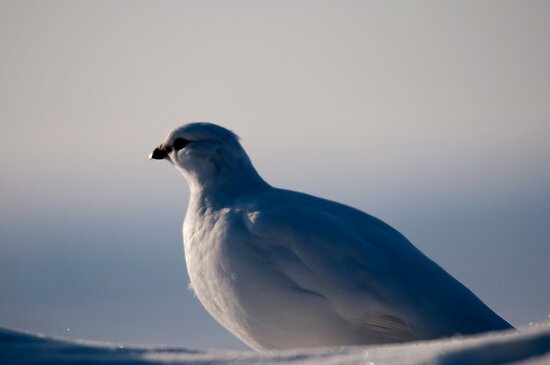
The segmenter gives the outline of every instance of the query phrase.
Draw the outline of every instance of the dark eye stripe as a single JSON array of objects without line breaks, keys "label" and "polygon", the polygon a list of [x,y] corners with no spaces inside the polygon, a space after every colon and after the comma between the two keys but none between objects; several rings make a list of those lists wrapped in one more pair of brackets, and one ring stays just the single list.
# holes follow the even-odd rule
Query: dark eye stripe
[{"label": "dark eye stripe", "polygon": [[178,138],[174,141],[173,146],[173,148],[177,151],[178,151],[184,148],[189,142],[188,140],[182,138]]}]

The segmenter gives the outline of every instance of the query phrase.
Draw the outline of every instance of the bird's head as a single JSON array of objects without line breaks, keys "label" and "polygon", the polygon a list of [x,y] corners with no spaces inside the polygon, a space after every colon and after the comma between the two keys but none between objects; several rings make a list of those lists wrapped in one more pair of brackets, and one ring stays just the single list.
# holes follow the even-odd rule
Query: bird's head
[{"label": "bird's head", "polygon": [[239,137],[231,131],[218,125],[210,123],[190,123],[182,126],[171,131],[162,143],[150,154],[149,159],[166,160],[172,163],[184,176],[192,189],[196,187],[202,189],[208,188],[233,190],[263,181],[254,168],[249,158],[239,142]]}]

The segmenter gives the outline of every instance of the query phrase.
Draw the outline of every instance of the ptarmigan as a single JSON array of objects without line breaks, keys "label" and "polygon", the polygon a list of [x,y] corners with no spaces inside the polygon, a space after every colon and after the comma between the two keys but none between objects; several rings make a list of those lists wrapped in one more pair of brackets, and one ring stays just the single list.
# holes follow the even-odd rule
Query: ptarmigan
[{"label": "ptarmigan", "polygon": [[492,311],[469,290],[411,244],[403,235],[377,218],[351,207],[305,194],[272,187],[260,177],[234,133],[218,125],[207,123],[192,123],[173,130],[149,158],[170,161],[185,177],[190,188],[190,200],[183,228],[185,257],[192,286],[198,298],[211,315],[237,337],[256,350],[401,342],[508,329],[513,327]]}]

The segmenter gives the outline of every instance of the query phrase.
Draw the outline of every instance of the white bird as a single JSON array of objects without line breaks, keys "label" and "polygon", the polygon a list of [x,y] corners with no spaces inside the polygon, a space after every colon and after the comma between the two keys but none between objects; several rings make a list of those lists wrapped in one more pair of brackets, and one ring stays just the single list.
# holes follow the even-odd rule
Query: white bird
[{"label": "white bird", "polygon": [[167,159],[184,175],[190,188],[190,200],[183,227],[185,257],[192,287],[201,303],[216,320],[245,343],[258,351],[307,347],[392,343],[514,328],[491,310],[469,290],[416,248],[400,233],[375,217],[348,206],[302,193],[272,187],[260,177],[234,133],[218,125],[207,123],[192,123],[173,130],[151,155],[151,159]]}]

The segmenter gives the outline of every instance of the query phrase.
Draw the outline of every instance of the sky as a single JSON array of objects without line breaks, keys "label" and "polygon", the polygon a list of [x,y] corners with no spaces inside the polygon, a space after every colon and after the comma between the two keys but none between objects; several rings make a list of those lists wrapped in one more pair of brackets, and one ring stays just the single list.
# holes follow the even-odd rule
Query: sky
[{"label": "sky", "polygon": [[550,3],[545,1],[419,2],[377,1],[232,1],[1,1],[0,6],[0,141],[4,151],[0,156],[0,325],[77,338],[209,348],[246,348],[210,318],[189,289],[182,248],[181,227],[188,199],[186,182],[169,164],[147,161],[147,156],[172,128],[191,121],[213,121],[237,132],[259,172],[271,185],[301,191],[352,205],[386,221],[468,287],[505,319],[519,327],[546,320],[550,314],[550,171],[548,167],[550,128]]}]

